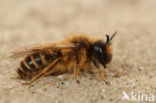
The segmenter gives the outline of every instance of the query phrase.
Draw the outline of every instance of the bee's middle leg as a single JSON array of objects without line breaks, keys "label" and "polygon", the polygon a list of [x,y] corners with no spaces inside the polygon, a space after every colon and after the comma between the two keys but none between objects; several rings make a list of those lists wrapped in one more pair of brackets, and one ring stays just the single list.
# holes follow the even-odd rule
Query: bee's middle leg
[{"label": "bee's middle leg", "polygon": [[80,82],[77,78],[77,77],[79,73],[79,68],[80,70],[79,65],[79,59],[77,55],[76,54],[75,58],[74,62],[75,60],[74,65],[74,77],[77,83],[81,83]]},{"label": "bee's middle leg", "polygon": [[75,64],[74,67],[74,77],[77,83],[81,83],[80,82],[77,78],[78,72],[79,74],[79,69],[78,65]]}]

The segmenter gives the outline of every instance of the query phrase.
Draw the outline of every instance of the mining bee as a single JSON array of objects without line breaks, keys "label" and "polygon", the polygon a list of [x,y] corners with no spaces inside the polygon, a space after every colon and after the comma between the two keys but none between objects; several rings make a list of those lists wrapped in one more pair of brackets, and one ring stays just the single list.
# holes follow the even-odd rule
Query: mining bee
[{"label": "mining bee", "polygon": [[51,74],[55,75],[60,74],[71,72],[73,71],[76,82],[80,82],[77,78],[77,76],[81,70],[85,72],[91,69],[92,68],[87,68],[87,65],[91,65],[92,62],[94,64],[97,69],[102,80],[106,83],[108,83],[108,82],[104,80],[104,72],[100,69],[100,65],[102,65],[105,69],[108,63],[109,64],[112,58],[112,50],[111,48],[112,40],[115,36],[117,32],[115,32],[112,36],[106,35],[106,41],[104,41],[100,39],[89,38],[89,36],[80,35],[76,35],[68,38],[62,41],[53,43],[49,43],[38,45],[33,45],[19,49],[14,52],[13,53],[11,57],[17,58],[26,55],[22,61],[20,62],[18,67],[17,72],[20,78],[24,80],[28,80],[29,81],[23,84],[30,84],[37,80],[42,78]]}]

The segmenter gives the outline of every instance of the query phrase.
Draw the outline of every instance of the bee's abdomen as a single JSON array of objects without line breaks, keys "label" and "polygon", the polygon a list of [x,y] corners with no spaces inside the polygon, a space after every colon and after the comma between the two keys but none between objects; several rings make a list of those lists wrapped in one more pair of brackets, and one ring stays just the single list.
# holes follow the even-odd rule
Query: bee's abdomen
[{"label": "bee's abdomen", "polygon": [[20,62],[17,72],[19,75],[21,79],[28,79],[30,78],[38,72],[40,71],[47,65],[55,59],[59,57],[61,55],[57,52],[52,53],[54,54],[46,53],[37,53],[30,55],[29,55]]}]

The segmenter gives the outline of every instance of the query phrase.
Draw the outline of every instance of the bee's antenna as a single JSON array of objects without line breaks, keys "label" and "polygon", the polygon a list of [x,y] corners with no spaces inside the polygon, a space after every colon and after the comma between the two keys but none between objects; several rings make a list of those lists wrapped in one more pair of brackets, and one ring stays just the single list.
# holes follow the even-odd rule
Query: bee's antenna
[{"label": "bee's antenna", "polygon": [[113,34],[109,40],[110,41],[114,38],[117,33],[117,29]]},{"label": "bee's antenna", "polygon": [[106,34],[106,39],[107,37],[106,44],[110,41],[109,35]]}]

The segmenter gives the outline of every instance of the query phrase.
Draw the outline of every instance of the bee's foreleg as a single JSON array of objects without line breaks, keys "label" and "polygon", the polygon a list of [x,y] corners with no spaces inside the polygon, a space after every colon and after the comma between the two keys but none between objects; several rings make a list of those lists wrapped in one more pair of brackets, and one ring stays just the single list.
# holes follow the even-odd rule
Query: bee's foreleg
[{"label": "bee's foreleg", "polygon": [[105,83],[106,84],[111,84],[109,82],[104,79],[104,78],[106,74],[104,70],[104,72],[100,71],[102,70],[98,68],[98,70],[100,77]]},{"label": "bee's foreleg", "polygon": [[105,83],[106,84],[111,84],[103,78],[106,77],[106,72],[104,71],[103,73],[101,70],[98,63],[94,60],[93,61],[93,62],[99,73],[100,77]]}]

